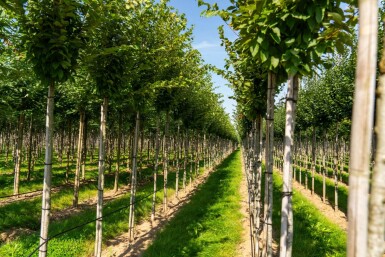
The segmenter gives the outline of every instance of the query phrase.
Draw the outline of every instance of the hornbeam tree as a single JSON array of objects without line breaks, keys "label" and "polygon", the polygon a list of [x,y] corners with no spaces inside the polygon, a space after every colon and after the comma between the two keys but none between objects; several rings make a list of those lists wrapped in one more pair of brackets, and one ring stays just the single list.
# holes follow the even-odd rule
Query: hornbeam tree
[{"label": "hornbeam tree", "polygon": [[123,88],[129,85],[128,74],[132,63],[130,59],[133,55],[134,47],[130,38],[132,28],[127,24],[125,1],[115,0],[107,3],[96,1],[92,6],[94,13],[93,21],[96,22],[89,31],[89,43],[87,47],[86,57],[89,61],[88,69],[96,85],[96,90],[102,101],[100,112],[99,149],[98,172],[98,192],[96,218],[95,256],[101,256],[102,250],[102,227],[103,205],[105,158],[106,125],[108,101]]},{"label": "hornbeam tree", "polygon": [[80,5],[77,1],[71,0],[54,1],[44,0],[30,0],[26,8],[25,13],[20,14],[24,36],[25,46],[27,50],[27,56],[31,62],[34,70],[37,76],[48,87],[46,124],[44,178],[42,204],[42,211],[40,240],[39,257],[47,256],[48,233],[49,219],[51,203],[51,181],[52,169],[53,133],[54,117],[53,113],[55,84],[59,82],[63,82],[70,78],[78,59],[79,51],[83,44],[82,38],[84,37],[82,29],[83,26],[81,17]]}]

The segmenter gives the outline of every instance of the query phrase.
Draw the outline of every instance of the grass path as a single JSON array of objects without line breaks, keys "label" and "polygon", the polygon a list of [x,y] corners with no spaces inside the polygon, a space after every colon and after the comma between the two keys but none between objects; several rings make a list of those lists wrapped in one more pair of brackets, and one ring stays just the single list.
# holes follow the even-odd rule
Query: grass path
[{"label": "grass path", "polygon": [[158,235],[153,243],[143,255],[144,257],[197,256],[234,257],[237,253],[237,247],[241,241],[242,233],[242,215],[240,212],[240,203],[241,199],[239,188],[242,179],[241,162],[241,152],[238,150],[232,154],[227,158],[198,190],[187,205],[180,210],[180,211]]}]

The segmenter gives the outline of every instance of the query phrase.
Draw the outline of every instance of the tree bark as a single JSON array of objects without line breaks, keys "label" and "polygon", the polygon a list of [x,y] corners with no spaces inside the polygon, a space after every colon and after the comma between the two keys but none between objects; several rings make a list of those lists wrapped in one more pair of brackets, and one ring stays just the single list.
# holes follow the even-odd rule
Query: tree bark
[{"label": "tree bark", "polygon": [[83,137],[82,144],[83,142],[82,151],[82,179],[84,182],[85,178],[85,170],[87,154],[87,135],[88,131],[87,126],[88,122],[88,118],[85,112],[84,124],[83,133]]},{"label": "tree bark", "polygon": [[17,196],[19,193],[20,173],[21,169],[22,157],[23,137],[24,123],[25,117],[25,113],[21,111],[19,118],[18,130],[16,148],[16,159],[14,177],[14,189],[13,194]]},{"label": "tree bark", "polygon": [[95,257],[101,257],[102,249],[102,226],[103,204],[104,178],[105,164],[106,153],[105,152],[106,130],[106,125],[108,102],[108,98],[104,96],[103,102],[101,106],[101,112],[100,129],[99,150],[98,173],[98,195],[96,213],[96,227],[95,250]]},{"label": "tree bark", "polygon": [[367,255],[368,225],[368,202],[370,166],[370,153],[372,134],[375,85],[376,73],[378,18],[378,0],[359,0],[359,31],[358,50],[355,89],[353,109],[350,150],[349,173],[348,222],[348,234],[347,257],[361,257]]},{"label": "tree bark", "polygon": [[48,239],[49,219],[51,204],[51,188],[52,166],[53,143],[54,109],[54,91],[55,87],[54,82],[50,82],[47,100],[46,125],[45,143],[46,147],[45,152],[44,177],[43,187],[42,204],[42,210],[41,223],[39,257],[46,257],[47,253],[48,245]]},{"label": "tree bark", "polygon": [[115,172],[114,188],[114,192],[116,193],[118,189],[119,178],[120,164],[121,151],[122,131],[121,132],[122,128],[123,117],[122,112],[119,112],[118,132],[117,153],[117,160]]},{"label": "tree bark", "polygon": [[164,141],[163,139],[164,145],[163,165],[164,185],[164,190],[163,207],[163,211],[166,217],[167,217],[168,201],[167,193],[168,179],[168,150],[169,146],[168,142],[169,132],[169,111],[167,111],[166,116],[166,122],[165,126]]},{"label": "tree bark", "polygon": [[72,129],[72,120],[69,120],[68,125],[68,137],[67,154],[67,159],[66,172],[65,176],[66,178],[66,182],[67,184],[69,179],[70,165],[70,161],[71,147],[72,139],[71,141]]},{"label": "tree bark", "polygon": [[134,239],[134,235],[135,215],[135,206],[136,196],[137,174],[137,157],[138,143],[140,123],[140,115],[139,111],[137,111],[136,116],[135,129],[133,142],[132,153],[132,162],[131,191],[130,202],[129,223],[129,240],[131,243]]},{"label": "tree bark", "polygon": [[82,150],[83,144],[82,140],[83,140],[84,127],[84,123],[85,115],[84,111],[80,111],[79,127],[78,138],[77,157],[76,167],[75,172],[74,186],[74,190],[73,207],[77,208],[78,206],[79,191],[80,181],[80,172],[82,160]]},{"label": "tree bark", "polygon": [[157,178],[158,162],[159,158],[160,140],[160,120],[159,116],[157,116],[156,123],[155,148],[155,156],[153,174],[154,182],[153,191],[152,208],[151,221],[153,225],[153,223],[155,219],[155,215],[156,207],[155,209],[156,202],[157,182]]},{"label": "tree bark", "polygon": [[272,249],[272,225],[273,203],[273,158],[274,136],[274,99],[276,83],[276,75],[270,71],[268,74],[267,107],[266,128],[266,138],[265,161],[266,165],[265,180],[264,218],[264,222],[265,246],[266,257],[272,257],[273,252]]},{"label": "tree bark", "polygon": [[176,140],[176,150],[175,154],[176,158],[176,175],[175,190],[175,194],[178,199],[179,187],[179,174],[180,164],[179,160],[180,156],[180,127],[178,123],[177,130],[177,136],[175,142]]},{"label": "tree bark", "polygon": [[[377,140],[377,144],[372,178],[372,182],[369,206],[368,244],[368,257],[382,257],[385,250],[384,238],[385,230],[385,137],[384,133],[385,129],[385,57],[385,48],[383,49],[382,58],[380,64],[380,74],[379,83],[377,89],[376,128],[375,129]],[[385,36],[384,38],[384,46],[385,44]]]},{"label": "tree bark", "polygon": [[33,115],[31,115],[31,119],[29,129],[29,136],[28,153],[28,166],[27,177],[27,181],[30,181],[32,169],[32,159],[33,141]]},{"label": "tree bark", "polygon": [[316,167],[316,130],[315,125],[313,125],[312,146],[312,164],[311,171],[311,194],[314,194],[315,173]]},{"label": "tree bark", "polygon": [[284,155],[283,185],[282,199],[281,220],[280,252],[280,257],[291,257],[293,236],[293,224],[292,201],[292,176],[291,172],[292,158],[292,150],[294,139],[295,116],[296,110],[296,104],[298,96],[298,75],[289,76],[288,87],[288,91],[286,101],[286,110]]}]

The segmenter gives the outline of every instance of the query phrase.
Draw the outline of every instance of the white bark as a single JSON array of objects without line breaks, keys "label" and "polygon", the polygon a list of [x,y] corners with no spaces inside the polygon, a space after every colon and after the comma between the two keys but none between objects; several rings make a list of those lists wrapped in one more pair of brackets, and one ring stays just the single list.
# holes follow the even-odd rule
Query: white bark
[{"label": "white bark", "polygon": [[166,120],[164,138],[164,144],[163,167],[164,185],[164,189],[163,208],[164,215],[167,216],[167,210],[168,200],[167,196],[168,178],[168,156],[169,140],[168,136],[169,124],[169,111],[167,111],[166,116]]},{"label": "white bark", "polygon": [[95,249],[95,257],[101,257],[102,249],[102,219],[103,201],[104,181],[105,159],[105,151],[106,129],[106,122],[107,114],[108,98],[105,97],[101,106],[100,134],[99,145],[99,150],[98,173],[98,195],[96,213],[96,219],[97,217],[96,226]]},{"label": "white bark", "polygon": [[84,129],[84,121],[85,115],[83,111],[81,113],[80,111],[79,131],[78,138],[77,157],[77,161],[76,166],[74,184],[74,190],[73,207],[78,207],[79,186],[80,184],[80,172],[82,160],[83,135]]},{"label": "white bark", "polygon": [[130,200],[129,221],[129,240],[131,243],[134,239],[135,211],[136,192],[137,178],[137,159],[138,139],[139,135],[140,119],[140,115],[139,110],[136,115],[136,121],[134,138],[132,152],[132,164],[131,189],[130,194],[131,192]]},{"label": "white bark", "polygon": [[272,179],[273,167],[273,157],[274,135],[274,97],[275,93],[276,79],[275,74],[269,71],[268,78],[267,105],[266,130],[266,138],[265,161],[266,165],[265,180],[265,188],[264,211],[264,233],[266,242],[265,243],[265,251],[267,257],[272,257],[273,252],[272,249],[272,224],[273,202],[273,183]]},{"label": "white bark", "polygon": [[42,206],[41,227],[40,236],[40,240],[39,257],[43,257],[47,256],[48,242],[48,237],[49,219],[51,204],[51,188],[52,166],[53,140],[53,129],[54,121],[53,123],[54,113],[53,114],[54,106],[54,83],[50,83],[47,101],[46,126],[45,145],[46,145],[45,154],[44,179],[43,185]]},{"label": "white bark", "polygon": [[159,140],[160,136],[160,121],[159,117],[157,117],[156,124],[155,147],[155,158],[154,162],[155,162],[154,166],[153,175],[154,180],[153,191],[152,207],[151,222],[153,223],[155,219],[155,215],[156,207],[155,209],[156,201],[157,181],[157,176],[158,164],[159,154],[160,144]]},{"label": "white bark", "polygon": [[17,196],[19,193],[20,174],[22,159],[23,138],[23,130],[24,126],[25,114],[22,112],[19,117],[18,131],[16,149],[16,161],[14,177],[14,192],[13,194]]},{"label": "white bark", "polygon": [[349,173],[348,222],[348,234],[347,257],[361,257],[367,255],[368,203],[369,178],[370,172],[369,167],[373,120],[376,69],[377,42],[378,4],[376,0],[359,0],[359,38],[354,101],[352,121]]},{"label": "white bark", "polygon": [[377,146],[375,156],[375,161],[372,178],[372,183],[370,201],[368,235],[368,257],[382,257],[385,250],[384,236],[385,234],[385,136],[384,134],[385,128],[385,57],[385,50],[382,54],[382,59],[380,63],[380,72],[381,74],[377,91],[376,126],[375,130],[377,138]]},{"label": "white bark", "polygon": [[295,115],[296,109],[296,103],[298,96],[298,76],[290,76],[288,83],[288,90],[286,102],[286,114],[285,129],[284,152],[283,184],[282,208],[281,211],[281,225],[280,248],[280,257],[291,257],[293,236],[293,224],[292,201],[292,171],[291,167],[292,163],[292,148],[294,140]]}]

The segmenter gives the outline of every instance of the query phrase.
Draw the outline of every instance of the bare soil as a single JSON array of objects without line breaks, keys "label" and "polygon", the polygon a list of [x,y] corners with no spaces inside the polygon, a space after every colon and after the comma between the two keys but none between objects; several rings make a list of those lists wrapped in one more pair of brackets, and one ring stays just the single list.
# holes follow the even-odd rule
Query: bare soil
[{"label": "bare soil", "polygon": [[242,198],[241,203],[240,201],[241,208],[240,210],[242,214],[242,227],[243,225],[242,241],[237,250],[237,256],[240,257],[248,257],[252,256],[251,249],[250,223],[250,217],[248,188],[246,175],[244,171],[244,167],[243,158],[241,158],[242,160],[242,171],[241,169],[242,175],[243,173],[242,180],[240,186],[240,194]]}]

